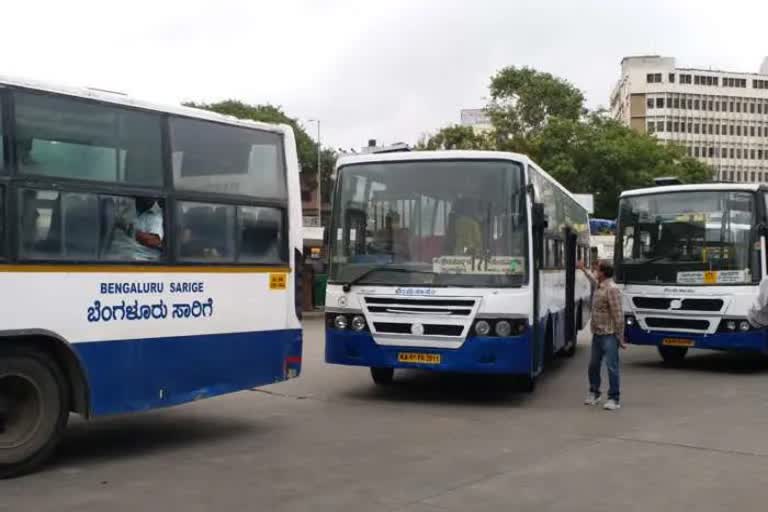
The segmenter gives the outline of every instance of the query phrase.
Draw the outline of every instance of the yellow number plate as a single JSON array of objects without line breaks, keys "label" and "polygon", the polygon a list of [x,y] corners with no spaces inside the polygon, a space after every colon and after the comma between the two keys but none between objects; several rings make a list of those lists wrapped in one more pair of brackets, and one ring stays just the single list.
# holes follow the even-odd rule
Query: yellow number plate
[{"label": "yellow number plate", "polygon": [[409,363],[432,364],[441,364],[441,354],[423,353],[418,353],[400,352],[398,355],[398,361],[402,363]]},{"label": "yellow number plate", "polygon": [[693,340],[677,338],[665,338],[662,340],[662,344],[667,346],[686,347],[693,347],[695,343]]}]

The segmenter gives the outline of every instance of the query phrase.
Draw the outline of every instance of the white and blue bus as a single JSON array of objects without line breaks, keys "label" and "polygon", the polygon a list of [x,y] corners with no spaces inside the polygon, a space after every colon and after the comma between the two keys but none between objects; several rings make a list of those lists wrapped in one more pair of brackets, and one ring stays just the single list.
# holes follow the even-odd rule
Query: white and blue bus
[{"label": "white and blue bus", "polygon": [[749,310],[757,299],[759,282],[766,273],[765,229],[767,188],[756,184],[702,184],[661,186],[623,192],[620,201],[615,255],[616,279],[623,289],[627,339],[629,343],[656,346],[663,360],[669,363],[681,362],[690,348],[751,351],[765,353],[768,349],[768,341],[765,330],[753,328],[747,320]]},{"label": "white and blue bus", "polygon": [[326,302],[326,362],[369,367],[375,383],[390,384],[396,368],[416,368],[450,372],[487,373],[518,376],[530,390],[548,361],[558,354],[574,354],[577,333],[589,315],[590,284],[583,275],[575,273],[576,260],[589,258],[589,217],[573,196],[525,155],[480,151],[437,151],[433,152],[405,152],[343,157],[338,162],[330,239],[330,270]]},{"label": "white and blue bus", "polygon": [[72,411],[88,418],[168,406],[281,381],[299,375],[303,347],[295,275],[302,245],[298,162],[291,127],[250,122],[195,109],[160,107],[121,95],[85,89],[70,89],[17,80],[0,79],[0,382],[0,477],[27,472],[52,452]]}]

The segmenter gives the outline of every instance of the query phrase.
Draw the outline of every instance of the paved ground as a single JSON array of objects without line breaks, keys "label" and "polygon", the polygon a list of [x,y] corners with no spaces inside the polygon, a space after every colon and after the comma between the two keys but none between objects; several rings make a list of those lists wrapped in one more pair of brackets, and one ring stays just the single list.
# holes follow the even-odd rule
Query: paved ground
[{"label": "paved ground", "polygon": [[563,362],[542,380],[535,394],[498,393],[488,379],[415,373],[402,375],[394,390],[375,389],[365,369],[326,366],[322,361],[321,321],[308,320],[305,336],[305,370],[302,378],[261,391],[251,391],[169,410],[90,423],[74,422],[55,462],[38,474],[0,483],[0,511],[63,511],[212,510],[327,511],[350,510],[419,512],[504,510],[632,511],[669,510],[713,511],[764,510],[768,487],[768,362],[748,357],[705,353],[692,357],[683,370],[662,369],[654,350],[635,348],[624,354],[624,409],[614,414],[582,406],[587,349],[582,345],[575,359]]}]

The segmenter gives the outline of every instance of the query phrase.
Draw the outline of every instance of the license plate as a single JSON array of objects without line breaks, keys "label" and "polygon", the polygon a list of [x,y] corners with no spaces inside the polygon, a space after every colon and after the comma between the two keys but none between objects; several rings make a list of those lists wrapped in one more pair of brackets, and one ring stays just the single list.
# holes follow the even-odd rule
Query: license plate
[{"label": "license plate", "polygon": [[402,363],[436,364],[441,364],[441,354],[426,353],[422,353],[400,352],[398,355],[398,361]]},{"label": "license plate", "polygon": [[693,347],[695,343],[694,341],[689,339],[673,338],[664,338],[661,343],[666,346],[687,347]]}]

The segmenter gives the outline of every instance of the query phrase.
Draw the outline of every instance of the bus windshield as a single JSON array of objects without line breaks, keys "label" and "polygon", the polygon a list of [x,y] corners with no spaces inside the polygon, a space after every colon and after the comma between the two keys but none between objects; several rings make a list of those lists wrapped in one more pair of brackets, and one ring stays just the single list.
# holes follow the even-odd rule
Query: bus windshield
[{"label": "bus windshield", "polygon": [[340,167],[331,234],[331,260],[330,281],[337,283],[361,283],[387,285],[497,287],[521,286],[527,279],[526,203],[522,166],[510,161],[444,160],[425,161],[381,162],[348,165]]},{"label": "bus windshield", "polygon": [[755,207],[753,193],[737,191],[683,191],[626,197],[621,200],[617,241],[617,276],[619,280],[630,283],[655,283],[687,285],[747,284],[758,280],[760,271],[759,255],[754,232]]}]

